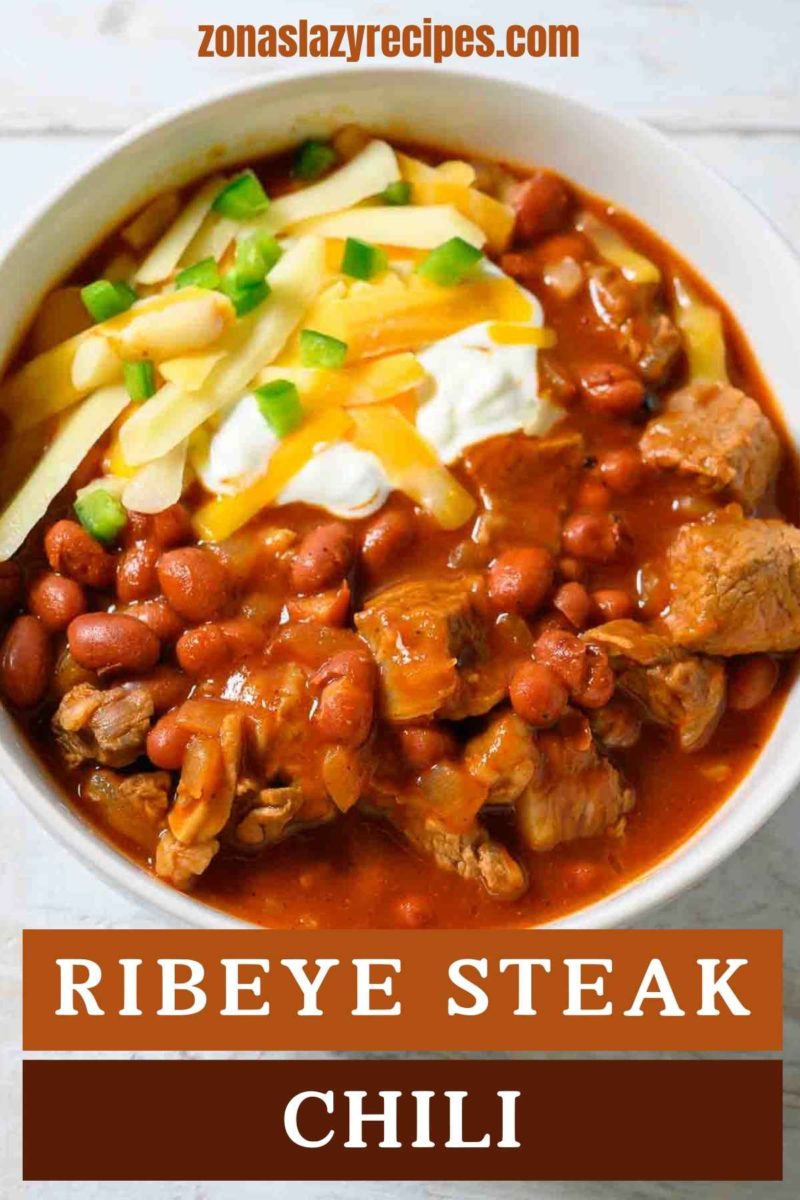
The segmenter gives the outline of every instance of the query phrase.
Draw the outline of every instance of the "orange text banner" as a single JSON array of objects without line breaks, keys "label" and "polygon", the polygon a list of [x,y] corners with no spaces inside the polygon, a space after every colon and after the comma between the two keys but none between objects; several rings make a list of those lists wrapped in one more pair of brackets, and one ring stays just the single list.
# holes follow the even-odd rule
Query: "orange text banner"
[{"label": "orange text banner", "polygon": [[779,1050],[782,1044],[781,939],[780,931],[419,931],[273,932],[239,931],[26,931],[24,935],[24,1048],[30,1050],[492,1050]]}]

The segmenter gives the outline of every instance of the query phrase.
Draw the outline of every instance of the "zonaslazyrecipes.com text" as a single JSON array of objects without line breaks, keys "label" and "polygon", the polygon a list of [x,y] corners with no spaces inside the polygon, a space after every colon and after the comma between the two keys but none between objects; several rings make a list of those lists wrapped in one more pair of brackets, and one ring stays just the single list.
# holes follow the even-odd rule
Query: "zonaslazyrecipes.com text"
[{"label": "zonaslazyrecipes.com text", "polygon": [[421,23],[404,25],[390,24],[318,24],[304,19],[283,25],[223,24],[199,24],[198,58],[326,58],[357,62],[363,59],[380,58],[428,59],[438,64],[450,58],[531,57],[577,57],[579,53],[579,27],[573,24],[516,24],[497,31],[492,25],[440,24],[427,17]]}]

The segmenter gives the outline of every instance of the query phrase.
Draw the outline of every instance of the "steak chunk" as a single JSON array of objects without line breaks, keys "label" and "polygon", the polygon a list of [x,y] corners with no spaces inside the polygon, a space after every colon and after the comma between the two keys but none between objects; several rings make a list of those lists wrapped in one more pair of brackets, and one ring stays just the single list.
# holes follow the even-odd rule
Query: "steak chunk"
[{"label": "steak chunk", "polygon": [[390,817],[417,849],[434,860],[439,867],[455,872],[463,878],[482,882],[489,894],[496,898],[512,900],[523,894],[527,887],[527,877],[524,869],[501,843],[491,838],[486,830],[476,823],[465,832],[455,832],[431,815],[407,811],[400,821],[400,811]]},{"label": "steak chunk", "polygon": [[667,557],[671,586],[671,602],[665,620],[673,640],[681,646],[725,656],[765,652],[787,652],[800,648],[800,530],[781,521],[752,519],[683,526],[670,546]]},{"label": "steak chunk", "polygon": [[533,850],[546,851],[563,842],[622,829],[621,818],[634,806],[635,796],[611,763],[600,755],[586,719],[575,714],[554,730],[540,733],[537,739],[542,758],[541,768],[518,799],[516,806],[518,825],[525,843]]},{"label": "steak chunk", "polygon": [[124,776],[107,769],[95,769],[89,776],[82,788],[82,796],[98,805],[107,824],[150,854],[154,851],[159,833],[164,829],[166,819],[171,782],[168,772],[145,772]]},{"label": "steak chunk", "polygon": [[640,443],[643,460],[652,466],[693,477],[714,493],[724,491],[751,509],[765,492],[777,470],[780,454],[778,438],[769,420],[755,401],[736,388],[718,383],[694,383],[674,393],[663,412],[650,421]]},{"label": "steak chunk", "polygon": [[53,717],[54,734],[67,766],[73,769],[85,761],[95,761],[111,767],[123,767],[132,763],[143,753],[154,710],[150,691],[143,687],[117,687],[104,691],[84,682],[75,686],[63,697]]},{"label": "steak chunk", "polygon": [[691,654],[632,620],[616,620],[587,631],[583,638],[606,652],[617,675],[618,687],[641,703],[648,717],[657,724],[675,728],[682,749],[687,752],[701,748],[710,739],[724,710],[726,685],[725,671],[721,664],[708,658]]},{"label": "steak chunk", "polygon": [[401,582],[377,593],[354,619],[358,630],[366,640],[379,667],[383,711],[387,719],[403,723],[436,715],[453,719],[485,713],[504,695],[505,675],[491,666],[488,642],[490,624],[480,577],[463,575],[456,579]]},{"label": "steak chunk", "polygon": [[530,781],[539,765],[539,756],[531,729],[515,712],[506,711],[493,716],[485,730],[471,739],[466,745],[464,763],[473,778],[488,788],[486,803],[492,805],[512,805]]}]

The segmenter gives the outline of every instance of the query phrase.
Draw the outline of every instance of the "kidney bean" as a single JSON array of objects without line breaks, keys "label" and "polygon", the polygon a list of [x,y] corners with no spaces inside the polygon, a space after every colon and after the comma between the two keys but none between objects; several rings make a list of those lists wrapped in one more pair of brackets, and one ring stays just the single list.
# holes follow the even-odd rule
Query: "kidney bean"
[{"label": "kidney bean", "polygon": [[128,520],[122,534],[122,541],[124,546],[128,547],[150,538],[152,534],[152,525],[153,519],[151,515],[138,512],[128,509],[127,514]]},{"label": "kidney bean", "polygon": [[306,621],[333,627],[342,627],[347,624],[350,612],[351,594],[347,581],[343,581],[338,588],[325,591],[314,595],[289,598],[286,605],[288,614],[293,621]]},{"label": "kidney bean", "polygon": [[36,578],[28,592],[28,608],[33,615],[39,618],[48,630],[53,632],[65,629],[75,617],[85,612],[87,608],[87,602],[84,590],[79,583],[68,577],[46,572]]},{"label": "kidney bean", "polygon": [[15,562],[11,561],[0,562],[0,615],[4,615],[13,609],[18,604],[21,594],[21,576],[19,568]]},{"label": "kidney bean", "polygon": [[608,451],[600,456],[598,462],[599,473],[604,484],[613,492],[619,494],[630,494],[640,486],[645,474],[645,468],[638,449],[634,447],[625,447]]},{"label": "kidney bean", "polygon": [[516,214],[515,235],[516,240],[533,240],[556,231],[566,218],[571,202],[571,197],[564,183],[552,172],[545,170],[536,170],[531,176],[514,186],[509,197],[510,202]]},{"label": "kidney bean", "polygon": [[193,539],[193,533],[190,514],[181,503],[176,503],[152,516],[152,535],[154,542],[164,550],[185,544]]},{"label": "kidney bean", "polygon": [[117,613],[94,612],[78,616],[68,625],[67,636],[70,652],[78,664],[92,670],[120,670],[145,671],[154,666],[160,655],[160,642],[154,633],[142,622],[129,615]]},{"label": "kidney bean", "polygon": [[496,610],[526,615],[532,614],[541,604],[552,585],[554,574],[554,563],[552,555],[543,547],[526,547],[506,551],[497,558],[488,571],[488,593],[490,601]]},{"label": "kidney bean", "polygon": [[144,541],[136,544],[123,552],[116,561],[116,593],[120,602],[124,604],[134,601],[153,597],[159,590],[159,586],[156,565],[159,555],[159,547],[152,541]]},{"label": "kidney bean", "polygon": [[567,582],[559,588],[553,600],[554,607],[560,611],[574,627],[580,629],[585,627],[588,622],[592,607],[592,600],[585,587],[577,582]]},{"label": "kidney bean", "polygon": [[568,694],[567,689],[555,673],[546,665],[534,662],[520,664],[514,672],[511,678],[509,689],[510,700],[515,712],[524,720],[537,727],[546,727],[555,723],[565,713],[568,702]]},{"label": "kidney bean", "polygon": [[361,560],[373,575],[381,571],[397,556],[409,547],[415,536],[415,523],[413,515],[405,510],[391,509],[375,517],[365,529],[361,545]]},{"label": "kidney bean", "polygon": [[450,732],[438,725],[416,727],[410,726],[399,730],[399,738],[403,755],[408,764],[416,770],[426,770],[444,758],[455,756],[457,749],[457,741]]},{"label": "kidney bean", "polygon": [[629,415],[639,410],[643,402],[645,393],[644,385],[632,369],[621,364],[611,363],[598,363],[580,371],[579,380],[582,398],[587,408],[600,414],[619,416]]},{"label": "kidney bean", "polygon": [[189,621],[199,622],[211,619],[222,609],[229,597],[229,579],[227,570],[221,560],[210,550],[200,547],[185,547],[164,552],[157,561],[157,574],[164,595],[174,610]]},{"label": "kidney bean", "polygon": [[118,611],[135,618],[147,626],[163,643],[168,644],[174,642],[184,630],[185,622],[170,606],[165,597],[159,596],[152,599],[141,601]]},{"label": "kidney bean", "polygon": [[8,700],[20,708],[34,707],[43,698],[48,686],[52,660],[50,644],[46,628],[36,616],[24,615],[17,618],[8,629],[0,649],[0,687]]},{"label": "kidney bean", "polygon": [[748,711],[757,707],[765,701],[772,692],[778,679],[779,669],[776,661],[766,655],[754,655],[730,662],[728,669],[728,682],[727,699],[728,707],[735,711]]},{"label": "kidney bean", "polygon": [[611,495],[608,489],[602,482],[590,478],[583,481],[578,488],[574,501],[575,508],[600,511],[606,510],[610,507]]},{"label": "kidney bean", "polygon": [[606,622],[629,618],[633,614],[635,607],[633,600],[627,592],[621,589],[601,589],[593,592],[591,597],[595,607],[602,621]]},{"label": "kidney bean", "polygon": [[327,588],[339,583],[346,575],[353,561],[353,536],[349,528],[341,522],[332,522],[317,527],[305,535],[301,541],[291,566],[290,574],[292,586],[298,593],[311,593]]},{"label": "kidney bean", "polygon": [[568,554],[591,562],[602,563],[608,562],[617,557],[623,545],[624,539],[624,528],[620,520],[611,514],[594,512],[573,514],[565,522],[562,533],[562,544]]},{"label": "kidney bean", "polygon": [[115,561],[113,556],[77,522],[63,519],[51,526],[44,537],[44,550],[51,568],[60,574],[68,576],[84,586],[102,589],[110,587],[114,577]]},{"label": "kidney bean", "polygon": [[146,744],[146,753],[153,764],[161,769],[177,771],[181,769],[187,746],[194,734],[190,728],[180,725],[177,720],[178,709],[174,709],[160,718],[148,733]]}]

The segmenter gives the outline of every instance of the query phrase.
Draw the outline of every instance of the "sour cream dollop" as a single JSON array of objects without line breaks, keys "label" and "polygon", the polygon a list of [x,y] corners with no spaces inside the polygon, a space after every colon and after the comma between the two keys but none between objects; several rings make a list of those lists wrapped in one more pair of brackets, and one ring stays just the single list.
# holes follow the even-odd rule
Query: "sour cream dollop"
[{"label": "sour cream dollop", "polygon": [[[351,519],[370,515],[383,505],[391,489],[384,471],[377,457],[346,442],[336,442],[318,449],[277,496],[277,504],[302,502],[326,509],[334,515]],[[207,489],[217,494],[234,494],[264,474],[280,441],[267,424],[252,393],[248,393],[231,408],[210,440],[208,456],[199,469],[201,480]]]},{"label": "sour cream dollop", "polygon": [[[538,396],[537,351],[536,346],[500,344],[492,339],[490,331],[493,322],[484,322],[465,329],[430,346],[418,356],[429,377],[422,394],[422,402],[417,413],[417,426],[420,432],[435,448],[444,463],[451,464],[470,446],[492,437],[522,429],[530,435],[543,435],[563,414],[562,410]],[[530,297],[539,312],[538,302]]]}]

